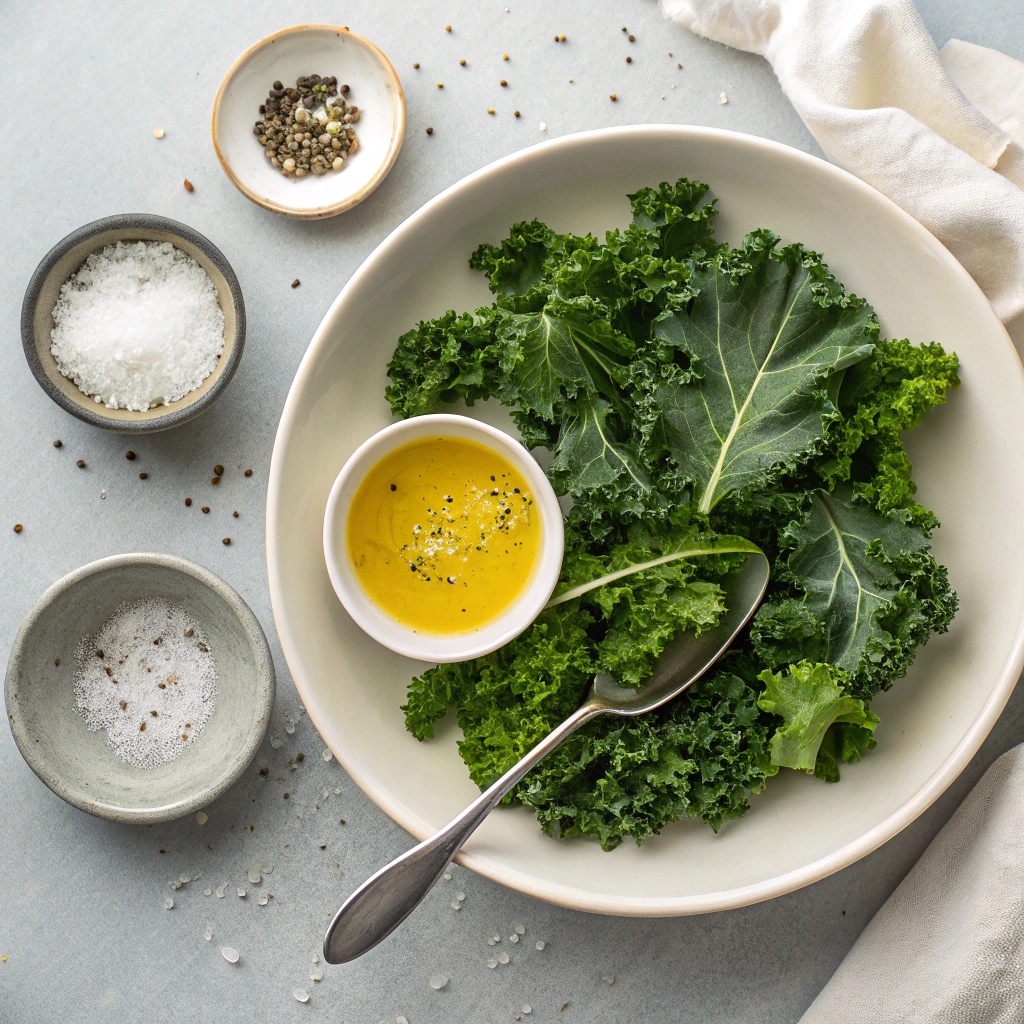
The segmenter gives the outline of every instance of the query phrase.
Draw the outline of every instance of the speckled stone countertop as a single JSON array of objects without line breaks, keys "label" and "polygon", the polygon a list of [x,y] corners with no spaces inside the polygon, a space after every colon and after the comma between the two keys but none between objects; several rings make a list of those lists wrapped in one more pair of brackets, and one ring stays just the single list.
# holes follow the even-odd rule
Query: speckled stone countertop
[{"label": "speckled stone countertop", "polygon": [[[52,796],[24,764],[7,729],[0,735],[0,1022],[327,1021],[357,1024],[502,1021],[795,1022],[866,924],[992,758],[1024,737],[1024,699],[1015,695],[978,757],[942,800],[901,835],[859,864],[793,895],[727,914],[663,920],[612,919],[548,907],[455,867],[398,933],[355,964],[337,968],[314,963],[328,918],[355,884],[412,843],[323,752],[292,685],[274,632],[263,556],[266,481],[276,426],[292,376],[319,321],[348,277],[387,233],[432,196],[470,171],[543,138],[609,125],[665,121],[729,127],[818,152],[763,61],[690,36],[664,20],[652,0],[553,4],[530,0],[449,0],[447,4],[353,0],[341,8],[233,0],[147,4],[9,0],[4,9],[0,53],[8,97],[1,115],[6,144],[0,190],[3,369],[0,373],[0,656],[5,663],[19,624],[42,590],[71,569],[105,555],[136,550],[166,551],[200,562],[227,580],[249,602],[270,638],[278,671],[278,696],[268,740],[241,782],[206,810],[209,818],[135,829],[92,818]],[[201,418],[167,433],[127,440],[71,419],[48,399],[29,374],[17,330],[22,294],[36,263],[53,243],[88,220],[132,210],[166,215],[193,225],[223,250],[242,283],[248,315],[247,351],[224,398]],[[220,79],[240,53],[270,31],[304,21],[341,20],[382,47],[401,75],[410,114],[405,146],[391,175],[365,203],[333,220],[302,224],[260,210],[235,190],[217,165],[209,134],[210,109]],[[951,0],[921,0],[923,17],[940,45],[952,35],[1024,58],[1024,22],[1013,0],[970,5]],[[163,909],[169,881],[198,873],[201,877],[173,892],[174,910]],[[257,888],[246,880],[250,867],[274,865]],[[511,954],[509,965],[489,970],[485,961],[499,949]],[[227,467],[218,489],[207,484],[216,463]],[[510,82],[492,98],[485,86],[502,76]],[[236,966],[221,958],[222,945],[240,951]],[[466,893],[461,912],[449,907],[456,891]],[[312,994],[306,1005],[292,998],[296,986]],[[508,943],[517,923],[526,927],[520,943]],[[451,979],[440,991],[429,984],[438,973]],[[202,895],[227,882],[226,897]]]}]

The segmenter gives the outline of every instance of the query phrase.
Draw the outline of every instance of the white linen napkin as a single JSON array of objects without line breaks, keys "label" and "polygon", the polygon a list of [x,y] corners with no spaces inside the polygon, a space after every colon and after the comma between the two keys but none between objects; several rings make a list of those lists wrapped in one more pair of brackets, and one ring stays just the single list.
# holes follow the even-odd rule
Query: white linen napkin
[{"label": "white linen napkin", "polygon": [[957,40],[950,41],[939,55],[911,0],[661,0],[665,14],[699,35],[764,56],[771,64],[784,91],[828,158],[884,193],[938,237],[976,280],[1024,354],[1024,64],[996,51]]}]

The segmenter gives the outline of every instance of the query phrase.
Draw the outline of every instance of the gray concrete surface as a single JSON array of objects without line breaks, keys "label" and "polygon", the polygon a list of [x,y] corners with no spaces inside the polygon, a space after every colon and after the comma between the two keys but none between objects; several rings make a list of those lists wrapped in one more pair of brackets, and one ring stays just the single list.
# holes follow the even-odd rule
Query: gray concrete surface
[{"label": "gray concrete surface", "polygon": [[[356,0],[329,9],[306,0],[216,0],[155,3],[8,0],[0,11],[0,59],[7,94],[2,119],[5,154],[0,173],[0,417],[0,664],[5,662],[18,625],[42,589],[71,569],[103,555],[134,550],[165,551],[199,561],[233,584],[257,613],[273,644],[280,687],[271,732],[284,741],[279,751],[266,744],[242,781],[208,809],[209,819],[135,829],[94,819],[60,802],[25,767],[7,729],[0,730],[0,950],[0,1021],[343,1021],[355,1024],[513,1021],[527,1002],[536,1021],[795,1022],[857,936],[987,764],[1024,735],[1024,699],[1015,696],[980,755],[942,800],[902,835],[859,864],[802,892],[741,911],[656,922],[596,917],[546,906],[456,868],[454,882],[435,890],[402,931],[357,963],[309,980],[327,917],[356,883],[411,842],[331,761],[304,716],[277,642],[268,598],[262,534],[266,481],[276,425],[294,371],[319,320],[349,275],[386,234],[432,195],[483,164],[539,140],[542,120],[551,136],[608,125],[666,120],[720,126],[766,136],[812,153],[817,149],[762,61],[692,37],[664,21],[650,0],[554,4],[531,0],[451,0],[444,4]],[[129,441],[77,422],[54,406],[31,379],[16,328],[22,294],[38,258],[63,235],[92,218],[137,209],[181,219],[208,235],[231,260],[244,288],[249,320],[246,354],[234,383],[212,411],[173,432]],[[382,45],[401,74],[410,110],[406,145],[390,177],[367,202],[335,220],[308,224],[285,220],[254,207],[232,187],[215,162],[208,117],[219,80],[237,55],[267,32],[305,20],[343,22]],[[977,4],[923,0],[922,12],[939,45],[954,35],[1024,58],[1024,21],[1014,0]],[[250,896],[203,897],[204,886],[245,884],[245,871],[261,859],[276,866],[262,887],[275,897],[263,908]],[[514,962],[495,971],[486,968],[489,934],[499,933]],[[175,909],[163,909],[169,879],[197,871],[203,878],[175,892]],[[506,940],[516,922],[527,926],[526,941],[513,949]],[[468,894],[460,914],[448,908],[456,887]],[[208,486],[215,462],[228,468],[220,487]],[[235,967],[218,954],[226,943],[242,953]],[[434,972],[452,978],[440,993],[427,984]],[[291,998],[296,985],[312,993],[306,1006]],[[293,772],[284,763],[301,750],[308,756]]]}]

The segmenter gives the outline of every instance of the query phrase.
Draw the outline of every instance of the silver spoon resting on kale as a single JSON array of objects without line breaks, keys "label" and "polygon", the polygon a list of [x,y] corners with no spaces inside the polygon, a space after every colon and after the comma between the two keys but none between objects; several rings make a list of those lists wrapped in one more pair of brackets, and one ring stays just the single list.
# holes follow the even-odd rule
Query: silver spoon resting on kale
[{"label": "silver spoon resting on kale", "polygon": [[554,836],[592,835],[608,850],[630,836],[639,844],[677,818],[700,817],[715,829],[749,810],[749,798],[782,768],[801,769],[829,782],[876,744],[871,699],[905,674],[919,646],[949,626],[958,605],[944,569],[929,553],[936,517],[918,503],[901,436],[959,385],[957,358],[938,345],[880,338],[878,321],[866,300],[846,292],[817,254],[758,229],[736,249],[715,241],[706,185],[684,179],[631,194],[632,224],[604,238],[557,233],[538,221],[516,224],[502,244],[479,246],[469,264],[488,276],[493,305],[422,322],[401,337],[389,367],[388,401],[399,416],[419,415],[445,403],[493,398],[507,406],[527,445],[552,451],[550,478],[559,493],[572,495],[561,581],[550,604],[531,627],[509,645],[476,661],[436,666],[412,681],[405,710],[407,727],[421,741],[433,735],[433,724],[454,709],[464,737],[458,747],[475,783],[486,788],[579,706],[595,673],[607,673],[624,685],[641,686],[674,635],[713,628],[725,611],[719,580],[735,566],[730,541],[750,540],[767,555],[773,570],[768,595],[749,627],[711,674],[670,705],[638,719],[591,721],[529,775],[507,798],[533,807],[544,830]]}]

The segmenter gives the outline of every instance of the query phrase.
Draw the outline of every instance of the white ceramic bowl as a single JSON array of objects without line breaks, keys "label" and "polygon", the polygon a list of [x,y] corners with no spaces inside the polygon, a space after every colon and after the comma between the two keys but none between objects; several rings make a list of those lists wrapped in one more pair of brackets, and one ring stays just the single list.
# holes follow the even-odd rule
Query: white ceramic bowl
[{"label": "white ceramic bowl", "polygon": [[[441,414],[420,416],[392,424],[370,437],[352,454],[337,477],[327,502],[323,528],[323,542],[328,572],[336,594],[359,626],[379,643],[401,655],[425,661],[442,662],[464,661],[487,654],[518,636],[539,615],[557,583],[563,554],[564,534],[560,505],[544,472],[523,445],[503,431],[463,416]],[[389,453],[408,444],[431,437],[454,437],[474,441],[503,455],[524,477],[534,497],[542,529],[542,541],[536,564],[522,592],[499,616],[474,630],[451,634],[435,634],[414,630],[391,617],[369,597],[356,576],[348,551],[347,530],[352,499],[368,472]]]},{"label": "white ceramic bowl", "polygon": [[[886,335],[941,343],[961,356],[963,387],[907,438],[920,498],[943,522],[933,545],[961,599],[950,633],[932,638],[905,678],[875,700],[878,745],[831,786],[792,770],[772,779],[744,818],[727,823],[717,836],[700,822],[680,821],[641,848],[625,844],[609,854],[587,840],[557,841],[543,835],[529,809],[497,808],[462,851],[461,864],[541,899],[591,911],[649,916],[697,913],[742,906],[802,887],[863,857],[912,822],[950,783],[977,752],[1021,673],[1024,600],[1024,459],[1024,372],[1009,339],[979,288],[934,237],[878,192],[833,165],[770,141],[712,129],[662,125],[613,128],[552,140],[484,167],[432,200],[393,232],[350,279],[323,321],[298,371],[283,414],[272,461],[267,523],[270,586],[277,628],[296,685],[317,729],[358,784],[401,825],[421,840],[446,823],[478,794],[457,752],[458,729],[449,717],[431,742],[419,743],[405,731],[401,710],[409,679],[423,667],[378,646],[349,620],[334,597],[322,555],[322,514],[337,471],[362,439],[391,420],[384,394],[387,363],[398,337],[419,320],[490,303],[485,280],[467,267],[467,257],[481,241],[498,242],[515,222],[539,216],[559,231],[600,232],[629,223],[628,192],[685,174],[710,183],[719,202],[718,235],[736,245],[747,230],[765,225],[822,253],[841,281],[873,303]],[[500,422],[487,403],[470,411]]]},{"label": "white ceramic bowl", "polygon": [[[386,176],[401,150],[405,127],[405,102],[401,83],[390,61],[376,45],[343,27],[326,25],[297,25],[265,37],[238,58],[222,82],[215,99],[211,127],[215,151],[228,178],[249,199],[268,210],[297,218],[314,219],[330,217],[352,208],[368,196]],[[275,79],[292,88],[300,75],[335,75],[352,89],[346,99],[360,107],[361,119],[354,125],[360,146],[341,171],[295,179],[286,178],[271,165],[252,130]]]}]

